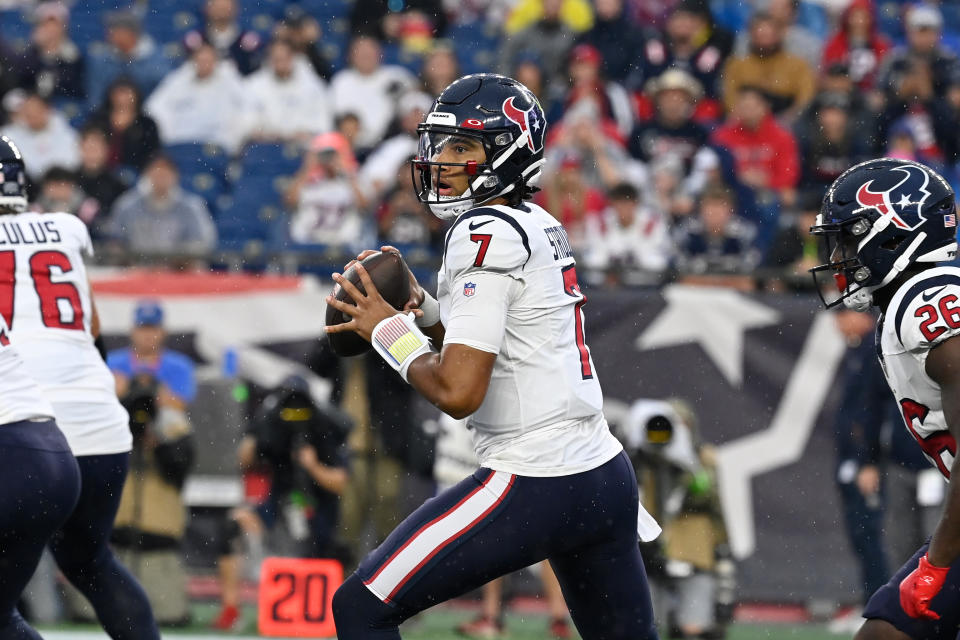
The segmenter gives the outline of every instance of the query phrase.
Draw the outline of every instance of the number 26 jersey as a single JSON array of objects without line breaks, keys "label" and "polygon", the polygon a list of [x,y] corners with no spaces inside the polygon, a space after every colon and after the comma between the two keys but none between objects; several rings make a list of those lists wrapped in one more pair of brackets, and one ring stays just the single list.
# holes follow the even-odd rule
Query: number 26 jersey
[{"label": "number 26 jersey", "polygon": [[95,455],[121,453],[130,450],[132,444],[127,415],[116,396],[114,379],[94,346],[91,331],[93,309],[83,256],[92,254],[92,246],[86,226],[78,217],[65,213],[0,215],[0,310],[10,330],[10,336],[24,362],[26,371],[38,382],[45,398],[52,403],[57,421],[75,455]]},{"label": "number 26 jersey", "polygon": [[907,281],[897,290],[881,320],[878,351],[886,379],[901,409],[906,427],[918,443],[926,456],[948,480],[953,461],[957,454],[957,444],[946,423],[943,412],[940,386],[926,374],[925,366],[929,351],[949,338],[960,335],[960,269],[953,267],[939,267],[923,271]]},{"label": "number 26 jersey", "polygon": [[526,476],[558,476],[582,472],[599,466],[618,454],[623,448],[610,432],[602,412],[602,393],[586,341],[582,309],[585,299],[578,286],[573,255],[563,227],[543,209],[529,202],[517,208],[498,205],[478,207],[461,215],[448,232],[438,282],[438,300],[445,333],[444,344],[457,343],[496,355],[488,391],[478,410],[466,420],[481,466]]}]

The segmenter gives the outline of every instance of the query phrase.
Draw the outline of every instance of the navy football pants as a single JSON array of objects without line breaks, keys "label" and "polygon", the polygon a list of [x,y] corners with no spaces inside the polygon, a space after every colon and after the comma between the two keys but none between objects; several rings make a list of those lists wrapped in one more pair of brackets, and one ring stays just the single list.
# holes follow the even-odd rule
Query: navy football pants
[{"label": "navy football pants", "polygon": [[926,543],[897,571],[887,584],[880,588],[869,600],[863,612],[864,618],[885,620],[914,640],[960,640],[960,559],[952,565],[941,590],[930,602],[930,608],[941,616],[939,620],[910,618],[901,607],[899,597],[899,585],[905,577],[918,567],[920,558],[927,552],[930,543]]},{"label": "navy football pants", "polygon": [[40,636],[25,622],[15,608],[23,590],[35,570],[47,541],[68,517],[77,500],[80,489],[80,473],[66,440],[53,421],[24,421],[0,425],[0,640],[42,640]]},{"label": "navy football pants", "polygon": [[340,640],[399,640],[398,624],[424,609],[477,588],[492,579],[549,558],[559,580],[572,618],[584,640],[656,640],[656,635],[646,575],[638,549],[637,522],[638,498],[637,481],[627,455],[622,453],[600,467],[580,474],[557,477],[525,477],[484,468],[419,507],[369,556],[334,595],[333,610]]},{"label": "navy football pants", "polygon": [[64,525],[51,540],[51,549],[58,566],[71,583],[90,601],[103,628],[113,640],[159,640],[159,635],[147,596],[137,581],[117,559],[108,545],[128,469],[129,453],[83,456],[77,457],[82,479],[82,488],[76,507]]}]

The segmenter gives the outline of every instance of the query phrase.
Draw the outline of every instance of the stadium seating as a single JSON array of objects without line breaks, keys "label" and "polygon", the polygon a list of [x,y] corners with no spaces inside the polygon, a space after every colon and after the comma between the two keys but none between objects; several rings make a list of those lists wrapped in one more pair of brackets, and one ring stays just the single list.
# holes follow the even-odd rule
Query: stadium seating
[{"label": "stadium seating", "polygon": [[219,237],[220,247],[224,249],[247,250],[251,244],[272,245],[279,243],[286,237],[287,222],[282,203],[282,191],[285,181],[281,178],[275,178],[268,176],[246,176],[234,186],[230,203],[225,202],[216,219]]},{"label": "stadium seating", "polygon": [[226,151],[214,145],[197,143],[187,143],[168,146],[164,149],[180,170],[182,187],[205,198],[211,210],[216,211],[220,197],[228,191],[227,172],[229,158]]}]

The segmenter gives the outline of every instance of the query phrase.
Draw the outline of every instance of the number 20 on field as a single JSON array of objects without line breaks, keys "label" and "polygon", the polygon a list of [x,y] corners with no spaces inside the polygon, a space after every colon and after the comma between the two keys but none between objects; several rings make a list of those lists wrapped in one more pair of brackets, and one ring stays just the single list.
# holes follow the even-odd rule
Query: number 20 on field
[{"label": "number 20 on field", "polygon": [[343,581],[343,570],[339,561],[324,559],[274,558],[266,558],[262,566],[259,589],[258,622],[260,634],[267,636],[306,637],[320,638],[336,636],[331,606],[334,593]]}]

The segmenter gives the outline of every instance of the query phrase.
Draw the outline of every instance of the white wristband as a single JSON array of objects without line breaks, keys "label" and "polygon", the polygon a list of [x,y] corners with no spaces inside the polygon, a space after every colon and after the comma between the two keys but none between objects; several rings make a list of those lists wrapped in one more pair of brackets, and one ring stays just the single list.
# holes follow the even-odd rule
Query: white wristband
[{"label": "white wristband", "polygon": [[414,313],[405,314],[401,313],[385,319],[376,325],[371,336],[372,345],[385,361],[389,364],[407,381],[407,371],[411,363],[422,355],[432,352],[429,340],[414,323]]},{"label": "white wristband", "polygon": [[427,328],[435,325],[440,322],[440,315],[439,304],[437,300],[431,296],[428,292],[423,290],[424,298],[418,309],[424,312],[422,317],[416,318],[415,323],[422,328]]}]

